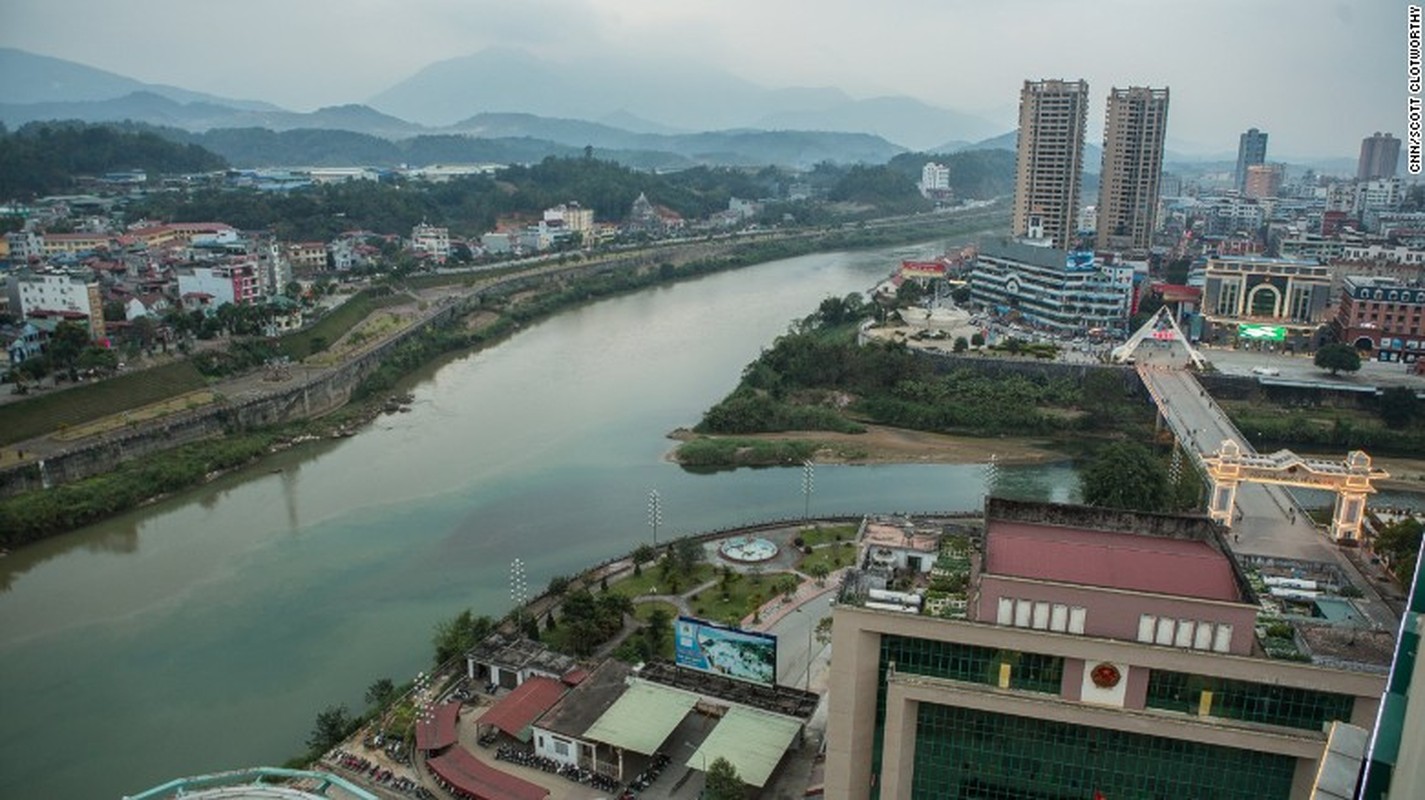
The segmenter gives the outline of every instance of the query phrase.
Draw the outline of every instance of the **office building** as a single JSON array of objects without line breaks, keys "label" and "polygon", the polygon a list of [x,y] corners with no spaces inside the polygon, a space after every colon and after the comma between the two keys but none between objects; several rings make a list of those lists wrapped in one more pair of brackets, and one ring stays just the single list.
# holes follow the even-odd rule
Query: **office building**
[{"label": "office building", "polygon": [[1116,251],[1144,257],[1150,248],[1155,227],[1169,96],[1168,88],[1130,87],[1125,89],[1112,88],[1107,104],[1103,162],[1100,177],[1096,246],[1100,251]]},{"label": "office building", "polygon": [[1067,251],[1001,239],[982,241],[969,277],[972,302],[1002,315],[1013,313],[1029,325],[1062,333],[1081,333],[1095,328],[1124,329],[1131,312],[1134,269],[1128,265],[1105,265],[1089,251]]},{"label": "office building", "polygon": [[1310,797],[1333,721],[1370,728],[1385,684],[1383,664],[1340,663],[1330,666],[1267,654],[1255,629],[1264,602],[1226,544],[1220,527],[1206,519],[989,498],[980,559],[970,561],[965,612],[935,617],[863,601],[861,575],[852,573],[834,611],[825,795],[838,798],[1198,798],[1264,800]]},{"label": "office building", "polygon": [[1013,218],[1014,236],[1040,235],[1049,239],[1054,247],[1067,248],[1072,245],[1080,200],[1083,146],[1087,114],[1088,86],[1086,81],[1041,80],[1025,82],[1021,93],[1017,153],[1016,191]]},{"label": "office building", "polygon": [[1334,323],[1340,341],[1351,344],[1369,357],[1379,361],[1413,363],[1425,354],[1425,287],[1403,283],[1395,278],[1375,276],[1345,276]]},{"label": "office building", "polygon": [[1331,269],[1314,262],[1291,259],[1254,256],[1216,256],[1208,259],[1204,272],[1203,312],[1217,337],[1238,336],[1243,325],[1280,327],[1284,329],[1284,345],[1298,351],[1311,345],[1331,297]]},{"label": "office building", "polygon": [[1240,191],[1245,189],[1248,167],[1265,163],[1268,133],[1252,128],[1240,135],[1236,167],[1234,175],[1234,187]]},{"label": "office building", "polygon": [[1273,198],[1279,195],[1284,179],[1284,166],[1280,164],[1257,164],[1248,166],[1245,182],[1241,189],[1246,197],[1253,199]]},{"label": "office building", "polygon": [[1362,140],[1358,164],[1357,180],[1364,181],[1395,177],[1400,148],[1400,141],[1390,134],[1377,132]]}]

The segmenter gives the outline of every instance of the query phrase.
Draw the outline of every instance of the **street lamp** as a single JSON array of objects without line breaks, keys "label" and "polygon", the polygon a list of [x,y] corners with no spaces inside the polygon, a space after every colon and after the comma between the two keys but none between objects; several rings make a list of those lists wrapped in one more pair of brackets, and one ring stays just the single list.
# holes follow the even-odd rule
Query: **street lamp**
[{"label": "street lamp", "polygon": [[802,486],[804,497],[804,519],[809,519],[809,507],[810,497],[814,489],[814,466],[812,461],[808,460],[804,460],[803,465],[803,475]]},{"label": "street lamp", "polygon": [[802,614],[806,618],[807,636],[807,642],[805,680],[805,691],[810,692],[810,674],[812,658],[812,636],[815,625],[811,622],[811,614],[804,611],[804,606],[798,606],[793,610],[797,613]]},{"label": "street lamp", "polygon": [[657,538],[658,528],[662,521],[661,505],[659,492],[655,489],[649,491],[648,500],[648,524],[652,530],[653,540],[653,546],[657,548]]},{"label": "street lamp", "polygon": [[523,612],[528,596],[528,588],[524,563],[521,558],[516,558],[511,562],[510,575],[510,596],[515,611],[517,628],[521,625]]}]

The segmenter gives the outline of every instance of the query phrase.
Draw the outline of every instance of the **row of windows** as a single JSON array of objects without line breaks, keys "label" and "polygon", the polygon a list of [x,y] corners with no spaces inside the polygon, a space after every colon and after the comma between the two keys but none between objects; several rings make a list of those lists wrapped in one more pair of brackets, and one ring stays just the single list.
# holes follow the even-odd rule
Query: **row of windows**
[{"label": "row of windows", "polygon": [[1295,762],[1294,758],[1173,739],[920,702],[918,711],[911,798],[974,798],[978,800],[1061,800],[1065,798],[1212,798],[1216,800],[1267,800],[1290,797]]},{"label": "row of windows", "polygon": [[1354,697],[1342,694],[1159,670],[1150,672],[1146,702],[1146,707],[1211,716],[1320,732],[1332,720],[1349,721],[1354,707]]},{"label": "row of windows", "polygon": [[1086,608],[1081,606],[1069,606],[1065,604],[1001,597],[998,602],[997,623],[1001,625],[1080,634],[1085,633]]},{"label": "row of windows", "polygon": [[1230,651],[1233,628],[1230,624],[1161,617],[1149,614],[1141,614],[1136,640],[1146,643],[1226,653]]}]

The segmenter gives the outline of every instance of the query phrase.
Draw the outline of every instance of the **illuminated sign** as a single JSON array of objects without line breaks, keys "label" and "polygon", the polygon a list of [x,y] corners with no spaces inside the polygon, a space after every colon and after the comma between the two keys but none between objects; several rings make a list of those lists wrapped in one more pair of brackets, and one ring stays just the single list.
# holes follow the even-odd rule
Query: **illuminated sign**
[{"label": "illuminated sign", "polygon": [[1286,335],[1286,328],[1279,326],[1248,324],[1238,324],[1238,338],[1250,341],[1270,341],[1279,342],[1284,340]]},{"label": "illuminated sign", "polygon": [[711,623],[693,618],[679,616],[675,626],[675,662],[679,666],[765,685],[774,685],[776,679],[777,641],[775,636],[763,633],[744,631]]}]

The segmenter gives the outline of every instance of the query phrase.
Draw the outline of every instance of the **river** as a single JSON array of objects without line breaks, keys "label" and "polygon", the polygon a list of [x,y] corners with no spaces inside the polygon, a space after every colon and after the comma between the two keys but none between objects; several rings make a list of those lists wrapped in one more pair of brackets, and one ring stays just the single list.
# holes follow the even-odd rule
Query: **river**
[{"label": "river", "polygon": [[[663,514],[662,537],[802,513],[802,469],[773,469],[691,474],[666,461],[669,429],[688,424],[734,385],[742,368],[795,318],[810,313],[824,296],[866,289],[901,258],[929,255],[925,247],[790,258],[588,305],[534,325],[498,346],[449,361],[419,376],[410,413],[383,416],[354,438],[301,446],[193,491],[0,558],[0,798],[115,798],[181,775],[282,761],[298,752],[318,710],[336,702],[359,710],[366,685],[383,675],[401,682],[429,664],[432,624],[468,607],[497,617],[510,607],[508,572],[513,558],[525,561],[531,588],[649,541],[647,493],[659,490]],[[984,467],[943,465],[835,466],[815,467],[812,513],[976,509],[986,484]],[[1071,500],[1072,468],[1061,464],[1000,470],[999,487],[1023,497]]]}]

